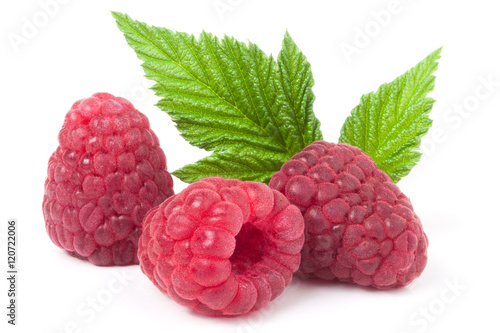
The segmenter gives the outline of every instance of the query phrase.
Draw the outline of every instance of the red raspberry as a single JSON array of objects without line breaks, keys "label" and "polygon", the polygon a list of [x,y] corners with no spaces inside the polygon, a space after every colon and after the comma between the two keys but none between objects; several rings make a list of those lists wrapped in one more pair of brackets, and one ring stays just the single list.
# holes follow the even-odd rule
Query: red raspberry
[{"label": "red raspberry", "polygon": [[137,253],[137,244],[141,231],[142,220],[147,211],[173,194],[171,177],[166,168],[166,159],[155,133],[150,129],[147,117],[134,108],[126,99],[98,92],[91,97],[76,102],[67,114],[59,136],[59,146],[49,159],[48,171],[43,202],[43,210],[47,232],[54,243],[74,256],[100,266],[138,264]]},{"label": "red raspberry", "polygon": [[284,193],[288,199],[300,209],[303,214],[305,223],[305,240],[299,272],[305,276],[313,275],[326,280],[336,279],[346,282],[383,289],[406,285],[421,274],[426,265],[428,240],[409,200],[391,180],[389,176],[377,167],[371,157],[358,148],[345,144],[335,144],[322,141],[315,141],[282,166],[281,170],[271,178],[270,187]]},{"label": "red raspberry", "polygon": [[149,211],[145,218],[138,253],[141,269],[158,288],[179,303],[206,315],[215,316],[235,316],[260,309],[282,293],[300,264],[300,253],[304,240],[304,222],[299,210],[280,193],[261,183],[226,179],[213,177],[193,183],[180,193],[168,199],[159,206]]}]

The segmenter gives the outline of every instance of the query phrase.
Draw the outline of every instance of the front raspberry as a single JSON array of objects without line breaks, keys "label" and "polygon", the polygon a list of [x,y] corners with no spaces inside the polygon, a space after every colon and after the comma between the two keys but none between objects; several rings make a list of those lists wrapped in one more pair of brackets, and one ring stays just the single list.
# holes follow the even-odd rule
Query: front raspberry
[{"label": "front raspberry", "polygon": [[345,144],[335,144],[322,141],[315,141],[283,165],[280,171],[275,174],[270,183],[270,187],[280,191],[303,212],[305,224],[305,240],[299,272],[306,276],[312,275],[329,280],[334,279],[382,289],[406,285],[421,274],[426,265],[428,241],[418,217],[414,212],[410,201],[391,180],[388,175],[378,168],[373,159],[358,148]]},{"label": "front raspberry", "polygon": [[141,230],[142,220],[147,211],[160,203],[173,194],[171,177],[166,168],[166,159],[155,134],[150,128],[148,119],[141,113],[126,99],[103,93],[97,93],[91,97],[76,102],[67,114],[62,128],[59,134],[59,146],[49,159],[48,174],[45,183],[45,192],[43,202],[43,210],[47,232],[54,243],[76,257],[89,260],[93,264],[103,266],[138,264],[137,253],[137,245]]},{"label": "front raspberry", "polygon": [[189,186],[182,192],[168,199],[164,203],[148,212],[144,220],[143,233],[139,242],[139,260],[143,271],[158,288],[179,303],[209,316],[235,316],[260,309],[282,293],[300,264],[300,253],[304,240],[304,221],[299,209],[291,204],[282,194],[261,183],[226,179],[213,177],[201,180]]}]

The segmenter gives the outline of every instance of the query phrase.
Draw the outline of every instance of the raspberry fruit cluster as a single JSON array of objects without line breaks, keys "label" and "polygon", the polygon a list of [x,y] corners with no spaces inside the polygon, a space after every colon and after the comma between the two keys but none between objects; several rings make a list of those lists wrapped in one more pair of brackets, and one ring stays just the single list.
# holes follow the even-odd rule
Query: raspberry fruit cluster
[{"label": "raspberry fruit cluster", "polygon": [[43,200],[43,211],[47,232],[54,243],[74,256],[100,266],[139,264],[142,270],[159,289],[177,302],[200,313],[211,316],[235,316],[258,310],[283,293],[295,272],[305,277],[313,276],[328,280],[336,280],[383,289],[404,286],[420,275],[426,265],[428,240],[409,200],[367,154],[354,146],[316,141],[294,156],[272,177],[269,186],[263,183],[211,177],[195,182],[174,196],[172,179],[167,170],[165,156],[147,118],[125,99],[105,93],[99,93],[75,103],[67,114],[59,136],[59,148],[50,156]]}]

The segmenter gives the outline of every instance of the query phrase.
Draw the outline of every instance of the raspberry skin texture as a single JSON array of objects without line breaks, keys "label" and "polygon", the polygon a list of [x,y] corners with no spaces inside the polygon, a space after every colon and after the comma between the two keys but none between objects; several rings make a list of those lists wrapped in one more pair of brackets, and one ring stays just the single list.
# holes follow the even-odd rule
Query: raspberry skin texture
[{"label": "raspberry skin texture", "polygon": [[173,194],[173,180],[167,170],[165,154],[159,145],[159,140],[150,127],[147,117],[134,108],[128,100],[105,93],[97,93],[88,98],[77,101],[66,115],[64,123],[58,137],[59,145],[49,160],[47,176],[44,187],[43,208],[46,230],[53,243],[73,256],[99,266],[106,266],[138,264],[137,251],[138,240],[142,230],[142,220],[149,209],[158,205]]},{"label": "raspberry skin texture", "polygon": [[337,144],[318,141],[312,143],[285,163],[271,179],[269,186],[281,192],[302,211],[305,223],[305,243],[301,253],[302,257],[298,275],[305,277],[313,276],[327,280],[335,280],[383,289],[404,286],[420,275],[426,266],[428,241],[419,218],[414,212],[410,201],[391,180],[389,176],[378,167],[370,156],[358,148],[345,144]]},{"label": "raspberry skin texture", "polygon": [[159,289],[180,304],[188,307],[199,313],[210,316],[235,316],[258,310],[280,295],[291,280],[300,263],[300,253],[304,240],[304,221],[299,209],[289,203],[285,196],[262,183],[210,177],[189,185],[185,190],[169,198],[159,206],[149,211],[144,219],[143,232],[140,238],[138,253],[141,269]]}]

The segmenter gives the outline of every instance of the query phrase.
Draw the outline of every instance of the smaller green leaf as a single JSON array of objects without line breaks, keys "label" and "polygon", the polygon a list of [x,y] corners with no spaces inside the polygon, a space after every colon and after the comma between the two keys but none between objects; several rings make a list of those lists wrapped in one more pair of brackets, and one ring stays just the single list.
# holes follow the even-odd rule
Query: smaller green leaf
[{"label": "smaller green leaf", "polygon": [[319,120],[315,116],[313,110],[313,104],[315,96],[311,89],[314,84],[310,63],[295,43],[287,31],[282,42],[282,48],[278,56],[277,61],[278,69],[276,77],[276,87],[278,94],[277,118],[279,121],[278,125],[285,134],[285,139],[288,146],[292,147],[292,150],[297,152],[301,150],[310,143],[322,139]]},{"label": "smaller green leaf", "polygon": [[382,84],[377,91],[362,95],[360,104],[354,108],[342,127],[339,142],[346,143],[358,147],[371,156],[380,168],[388,174],[395,183],[407,175],[418,162],[422,154],[418,149],[422,138],[428,131],[433,121],[428,116],[435,100],[427,96],[434,88],[435,77],[433,74],[436,70],[438,65],[437,61],[440,57],[441,48],[439,48],[411,69],[391,82]]},{"label": "smaller green leaf", "polygon": [[186,182],[191,183],[206,177],[216,176],[225,178],[265,182],[267,183],[274,173],[279,170],[284,161],[289,159],[288,154],[281,154],[279,159],[275,153],[264,153],[257,156],[251,148],[242,146],[240,150],[236,150],[226,151],[222,153],[216,151],[211,155],[192,164],[187,165],[182,168],[172,172],[173,175]]}]

